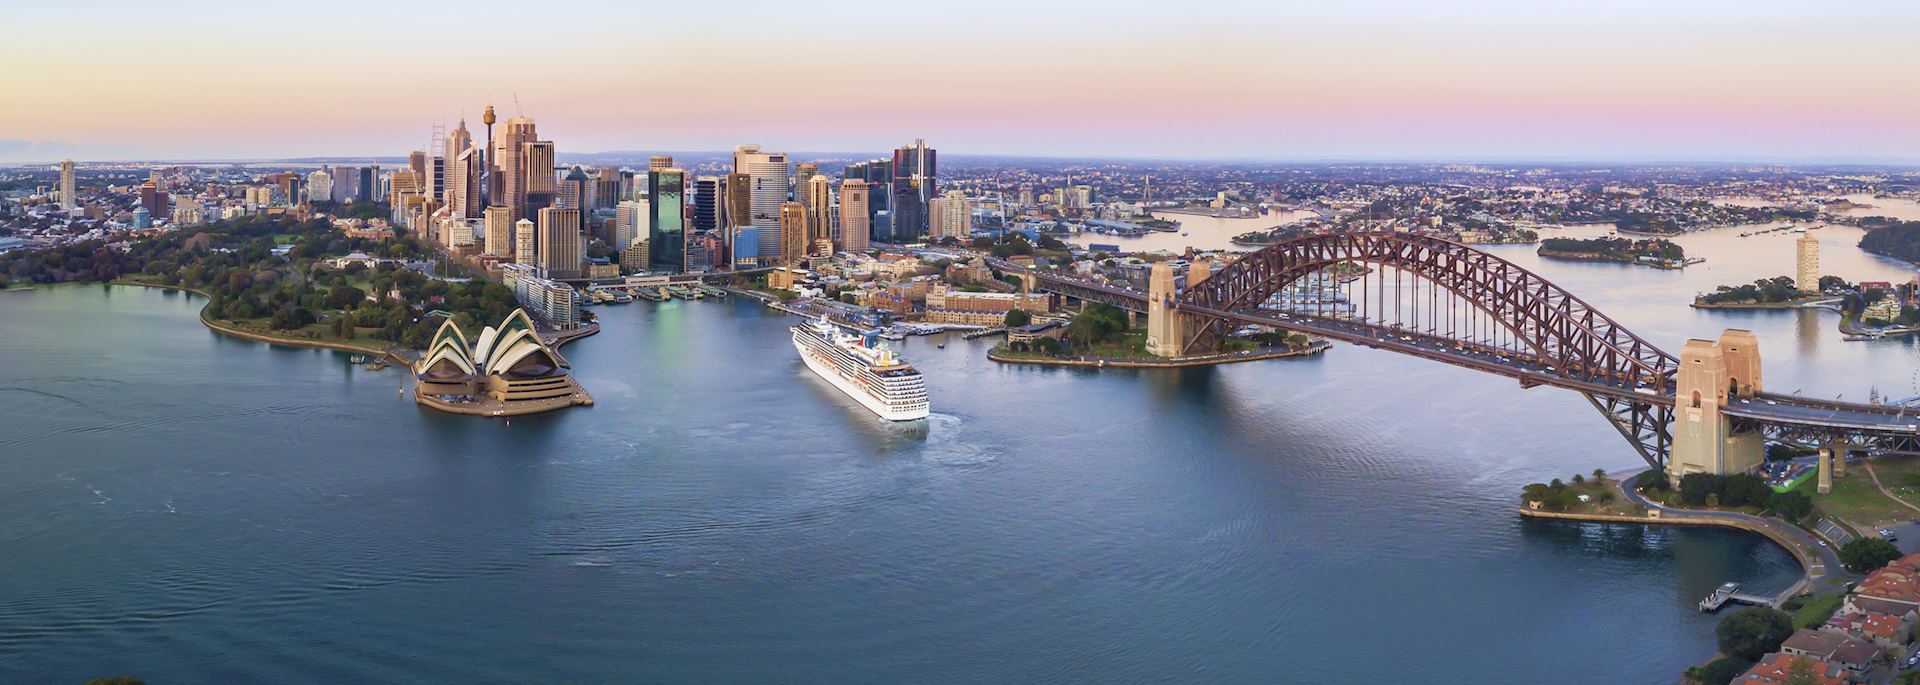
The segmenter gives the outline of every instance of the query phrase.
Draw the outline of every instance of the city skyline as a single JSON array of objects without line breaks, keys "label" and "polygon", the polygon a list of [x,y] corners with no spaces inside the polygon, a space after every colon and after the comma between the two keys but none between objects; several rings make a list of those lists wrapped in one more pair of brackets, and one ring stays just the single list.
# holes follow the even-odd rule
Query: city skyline
[{"label": "city skyline", "polygon": [[[747,141],[785,150],[883,150],[922,137],[976,155],[1203,160],[1408,159],[1618,161],[1908,161],[1920,158],[1920,95],[1878,66],[1910,63],[1920,52],[1899,30],[1920,18],[1920,9],[1889,2],[1857,3],[1844,14],[1803,3],[1574,3],[1548,8],[1493,0],[1443,7],[1372,3],[1102,5],[1094,32],[1085,6],[988,3],[961,16],[911,8],[807,8],[755,2],[722,7],[585,5],[575,31],[536,35],[503,56],[451,74],[419,59],[420,80],[381,77],[409,55],[446,54],[469,40],[458,32],[413,31],[459,16],[478,21],[511,9],[500,3],[392,7],[350,2],[324,14],[275,16],[230,3],[213,3],[188,16],[115,0],[17,9],[23,37],[0,49],[13,68],[0,78],[0,89],[32,96],[0,113],[0,163],[133,160],[219,160],[378,155],[422,146],[431,121],[451,125],[491,101],[506,119],[521,110],[567,136],[566,153],[632,150],[726,150]],[[808,79],[772,67],[796,58],[825,70],[858,63],[867,79]],[[154,30],[181,38],[163,52],[145,47]],[[88,23],[96,12],[112,12],[115,22]],[[193,42],[196,30],[223,40]],[[632,27],[655,27],[636,42]]]}]

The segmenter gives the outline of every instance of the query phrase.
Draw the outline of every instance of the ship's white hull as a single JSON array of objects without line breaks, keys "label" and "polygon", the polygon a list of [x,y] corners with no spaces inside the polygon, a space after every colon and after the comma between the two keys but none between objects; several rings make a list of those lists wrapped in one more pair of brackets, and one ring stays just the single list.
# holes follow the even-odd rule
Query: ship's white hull
[{"label": "ship's white hull", "polygon": [[924,405],[915,410],[906,411],[896,410],[840,375],[812,354],[799,342],[795,341],[795,346],[802,359],[810,369],[845,394],[854,399],[881,418],[892,421],[907,421],[927,418],[930,412],[930,406]]}]

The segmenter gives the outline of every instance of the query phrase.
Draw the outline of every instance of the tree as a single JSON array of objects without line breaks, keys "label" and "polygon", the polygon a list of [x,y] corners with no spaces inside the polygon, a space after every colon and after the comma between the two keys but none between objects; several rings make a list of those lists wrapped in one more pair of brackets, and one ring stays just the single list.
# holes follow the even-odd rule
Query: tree
[{"label": "tree", "polygon": [[1723,477],[1715,474],[1699,473],[1690,473],[1682,477],[1679,484],[1679,489],[1682,501],[1687,504],[1697,506],[1705,504],[1709,495],[1717,494],[1721,489]]},{"label": "tree", "polygon": [[1060,350],[1060,344],[1056,339],[1049,337],[1040,337],[1033,343],[1036,350],[1051,356],[1055,356],[1059,354]]},{"label": "tree", "polygon": [[1027,325],[1031,322],[1031,318],[1028,313],[1020,309],[1013,309],[1008,312],[1004,320],[1004,325],[1008,328],[1013,328]]},{"label": "tree", "polygon": [[1719,650],[1724,654],[1751,662],[1770,652],[1776,651],[1782,642],[1794,633],[1790,616],[1778,610],[1766,607],[1753,606],[1743,608],[1722,620],[1715,630]]},{"label": "tree", "polygon": [[1603,481],[1606,479],[1607,473],[1603,468],[1595,468],[1592,473],[1592,477],[1597,481]]},{"label": "tree", "polygon": [[1697,680],[1704,685],[1727,685],[1752,666],[1750,662],[1731,657],[1723,657],[1713,661],[1706,666],[1698,669],[1696,676]]},{"label": "tree", "polygon": [[1882,567],[1902,556],[1898,548],[1886,540],[1876,537],[1858,537],[1848,542],[1839,549],[1838,556],[1844,567],[1849,571],[1856,573],[1865,573]]},{"label": "tree", "polygon": [[1796,491],[1773,494],[1769,499],[1768,507],[1771,512],[1790,522],[1798,522],[1812,513],[1813,503],[1810,495]]},{"label": "tree", "polygon": [[1920,671],[1904,671],[1895,677],[1893,681],[1894,685],[1920,685]]}]

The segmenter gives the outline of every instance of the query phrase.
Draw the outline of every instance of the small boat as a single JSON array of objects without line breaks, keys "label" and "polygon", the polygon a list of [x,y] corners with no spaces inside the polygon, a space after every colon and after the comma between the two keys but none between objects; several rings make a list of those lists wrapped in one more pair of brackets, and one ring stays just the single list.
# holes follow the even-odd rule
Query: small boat
[{"label": "small boat", "polygon": [[938,343],[937,345],[937,349],[943,349],[947,346],[946,345],[943,341],[943,343]]}]

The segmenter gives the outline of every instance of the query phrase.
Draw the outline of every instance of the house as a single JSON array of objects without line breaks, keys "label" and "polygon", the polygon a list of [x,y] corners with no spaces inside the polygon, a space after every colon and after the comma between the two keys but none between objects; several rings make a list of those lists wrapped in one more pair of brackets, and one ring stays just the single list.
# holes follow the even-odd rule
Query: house
[{"label": "house", "polygon": [[1781,644],[1780,652],[1793,656],[1805,656],[1837,664],[1845,668],[1853,679],[1864,680],[1872,670],[1874,663],[1882,653],[1881,648],[1873,644],[1836,631],[1824,630],[1800,629]]},{"label": "house", "polygon": [[1802,664],[1813,675],[1809,685],[1846,685],[1847,671],[1844,667],[1822,660],[1779,653],[1773,653],[1765,656],[1751,668],[1734,679],[1732,683],[1740,685],[1787,685],[1793,675],[1795,665]]}]

